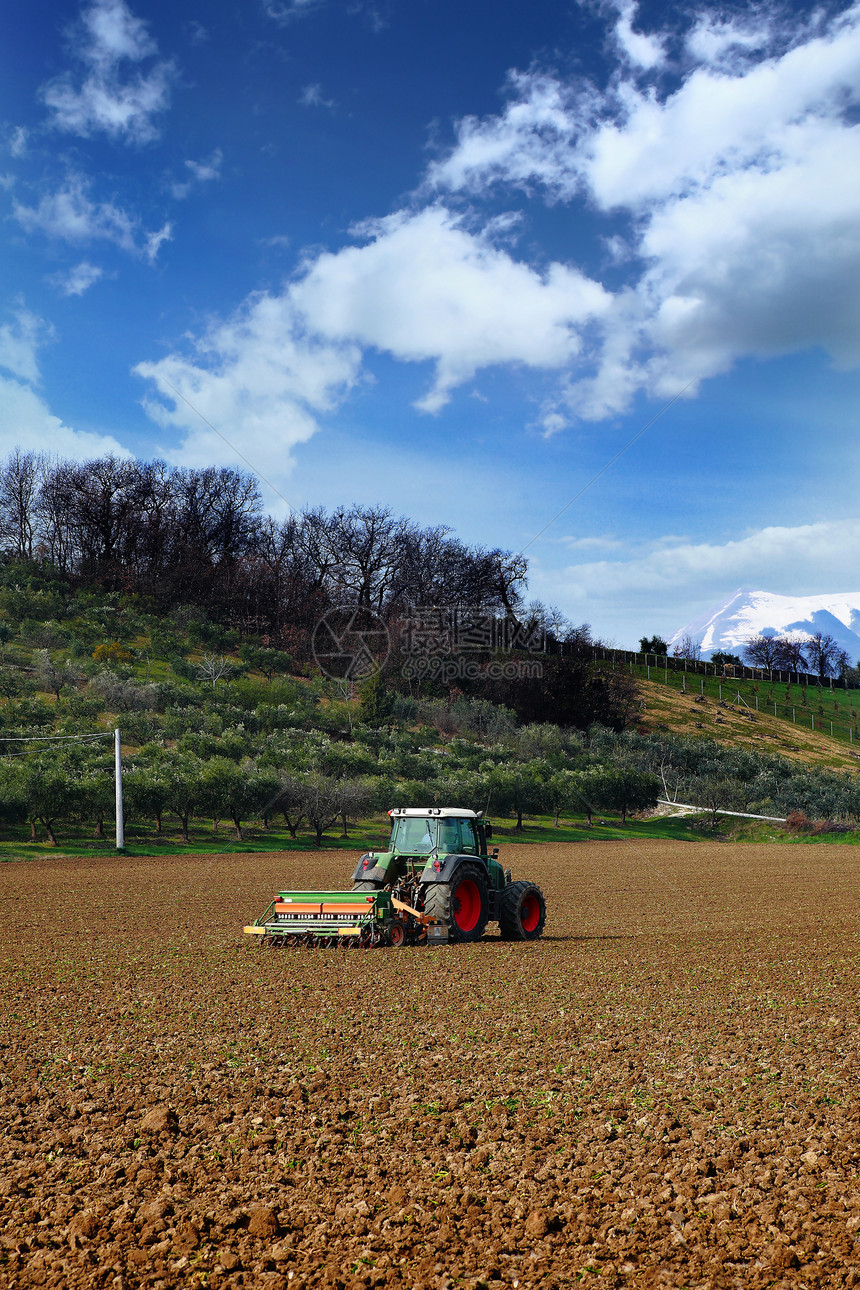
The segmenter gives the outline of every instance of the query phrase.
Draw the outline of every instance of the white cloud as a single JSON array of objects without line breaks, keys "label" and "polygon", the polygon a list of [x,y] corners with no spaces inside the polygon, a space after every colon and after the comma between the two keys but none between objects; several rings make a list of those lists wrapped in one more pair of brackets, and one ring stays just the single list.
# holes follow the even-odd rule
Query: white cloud
[{"label": "white cloud", "polygon": [[508,183],[523,187],[541,185],[550,196],[569,200],[581,187],[580,177],[571,161],[578,132],[586,126],[588,103],[578,104],[569,89],[552,76],[513,71],[508,74],[509,101],[502,116],[483,119],[472,116],[464,117],[457,125],[457,145],[446,159],[432,164],[427,175],[430,185],[437,188],[482,193],[496,183]]},{"label": "white cloud", "polygon": [[216,149],[208,161],[185,160],[185,165],[189,173],[189,178],[183,182],[177,182],[171,185],[171,191],[173,196],[178,199],[183,199],[188,196],[195,183],[204,183],[221,179],[221,167],[223,160],[223,155],[221,149]]},{"label": "white cloud", "polygon": [[312,329],[333,342],[351,341],[387,352],[405,361],[435,361],[437,374],[432,388],[418,406],[432,412],[444,406],[452,388],[470,378],[479,369],[496,364],[519,363],[549,370],[564,368],[580,350],[582,329],[606,312],[610,298],[603,288],[576,270],[554,262],[541,275],[496,246],[489,232],[473,233],[464,228],[459,218],[439,205],[413,213],[401,212],[356,230],[367,239],[365,245],[319,255],[290,293]]},{"label": "white cloud", "polygon": [[78,459],[113,453],[124,458],[131,455],[113,436],[73,429],[51,412],[46,402],[32,386],[39,382],[38,348],[53,337],[51,326],[20,304],[13,322],[0,326],[0,402],[0,458],[4,458],[18,446],[27,451],[43,452]]},{"label": "white cloud", "polygon": [[12,129],[9,138],[8,148],[11,156],[17,159],[26,155],[28,150],[28,141],[29,137],[27,129],[21,125]]},{"label": "white cloud", "polygon": [[172,239],[173,233],[173,227],[170,222],[166,222],[161,229],[145,234],[141,250],[143,255],[153,264],[163,243]]},{"label": "white cloud", "polygon": [[[175,464],[204,465],[216,461],[236,464],[238,452],[247,463],[280,486],[290,473],[292,449],[316,433],[317,416],[333,408],[357,377],[361,356],[354,346],[325,344],[307,334],[289,296],[275,297],[265,294],[251,297],[229,321],[214,324],[194,346],[191,355],[175,353],[159,361],[139,363],[134,372],[154,384],[161,400],[146,399],[145,410],[163,429],[178,432],[158,450]],[[221,434],[214,432],[201,418],[206,418]]]},{"label": "white cloud", "polygon": [[146,72],[125,70],[126,63],[137,64],[156,56],[157,48],[142,21],[133,15],[124,0],[95,0],[83,12],[78,26],[73,33],[73,52],[84,68],[82,77],[66,73],[43,86],[41,95],[51,114],[52,124],[58,129],[84,137],[101,132],[130,143],[148,143],[158,135],[157,118],[168,108],[174,69],[171,63],[159,60]]},{"label": "white cloud", "polygon": [[536,73],[511,75],[511,98],[501,116],[460,122],[456,148],[428,172],[434,187],[481,194],[498,183],[541,189],[552,202],[584,197],[602,214],[630,219],[628,288],[617,293],[603,319],[592,373],[573,372],[562,405],[583,417],[597,418],[626,409],[637,390],[668,398],[686,384],[728,370],[740,356],[768,357],[821,347],[842,365],[860,361],[860,185],[860,127],[855,122],[860,95],[860,6],[853,5],[827,23],[816,13],[805,30],[758,9],[741,25],[703,16],[687,36],[687,55],[694,60],[670,93],[641,74],[650,67],[646,50],[628,45],[635,8],[624,5],[615,32],[635,70],[618,72],[605,90]]},{"label": "white cloud", "polygon": [[50,280],[66,296],[79,296],[84,294],[87,290],[104,276],[104,270],[88,261],[83,261],[65,272],[53,275]]},{"label": "white cloud", "polygon": [[285,24],[298,17],[305,16],[322,5],[325,0],[263,0],[263,8],[267,16],[280,23]]},{"label": "white cloud", "polygon": [[[403,212],[360,229],[366,243],[309,259],[300,277],[279,296],[263,294],[250,297],[231,320],[213,324],[189,353],[174,353],[159,361],[140,363],[134,371],[154,384],[162,400],[147,400],[144,407],[160,426],[178,431],[179,439],[159,449],[169,460],[189,464],[235,460],[235,449],[268,479],[283,481],[291,471],[291,450],[317,432],[319,416],[333,408],[359,377],[362,349],[375,348],[406,361],[435,361],[435,384],[418,406],[427,412],[440,409],[454,388],[485,366],[514,362],[545,369],[563,369],[580,348],[580,332],[607,307],[608,297],[601,287],[575,271],[554,263],[542,275],[515,260],[486,233],[470,233],[451,212],[437,206],[414,214]],[[508,221],[492,228],[506,233]]]},{"label": "white cloud", "polygon": [[300,95],[298,101],[301,105],[311,107],[321,107],[331,109],[335,107],[335,100],[324,98],[321,85],[317,83],[305,85]]},{"label": "white cloud", "polygon": [[626,546],[624,542],[610,535],[600,536],[596,535],[578,538],[564,537],[559,541],[570,551],[621,550]]},{"label": "white cloud", "polygon": [[43,452],[73,459],[83,459],[102,456],[109,453],[122,457],[132,456],[113,436],[85,431],[76,431],[52,413],[43,399],[25,382],[0,377],[0,457],[4,458],[18,446],[27,451]]},{"label": "white cloud", "polygon": [[656,540],[633,559],[592,561],[554,570],[535,560],[529,582],[534,593],[560,603],[575,616],[587,605],[588,615],[602,633],[629,633],[631,619],[640,625],[633,630],[670,632],[722,600],[739,585],[758,586],[777,593],[797,595],[819,593],[823,587],[854,587],[857,583],[856,551],[860,543],[860,520],[842,518],[791,526],[769,526],[723,543]]},{"label": "white cloud", "polygon": [[33,313],[22,306],[17,309],[14,322],[0,326],[0,366],[25,381],[34,382],[39,380],[39,370],[37,358],[38,347],[45,337],[50,335],[50,329]]},{"label": "white cloud", "polygon": [[614,32],[618,44],[624,56],[631,65],[647,70],[660,66],[666,60],[662,39],[634,30],[633,22],[637,14],[638,4],[631,0],[625,0],[618,5],[619,16],[615,25]]},{"label": "white cloud", "polygon": [[72,173],[58,190],[42,197],[36,207],[27,207],[15,201],[13,209],[15,218],[29,232],[40,231],[50,238],[81,244],[104,239],[125,251],[153,260],[162,242],[172,236],[169,223],[157,232],[148,232],[141,228],[139,221],[113,202],[94,202],[90,196],[90,185],[82,176]]}]

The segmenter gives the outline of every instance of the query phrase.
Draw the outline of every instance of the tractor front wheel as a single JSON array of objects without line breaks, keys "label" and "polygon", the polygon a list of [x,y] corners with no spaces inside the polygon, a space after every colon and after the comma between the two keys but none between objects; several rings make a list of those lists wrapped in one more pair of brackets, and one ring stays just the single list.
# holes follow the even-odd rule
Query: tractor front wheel
[{"label": "tractor front wheel", "polygon": [[486,876],[477,865],[463,864],[457,870],[450,884],[439,883],[427,885],[423,911],[447,925],[450,939],[459,942],[472,942],[480,940],[485,930],[489,914],[489,903]]},{"label": "tractor front wheel", "polygon": [[526,881],[510,882],[502,892],[499,913],[499,923],[502,939],[526,941],[538,939],[542,934],[546,920],[546,905],[542,891],[533,883]]}]

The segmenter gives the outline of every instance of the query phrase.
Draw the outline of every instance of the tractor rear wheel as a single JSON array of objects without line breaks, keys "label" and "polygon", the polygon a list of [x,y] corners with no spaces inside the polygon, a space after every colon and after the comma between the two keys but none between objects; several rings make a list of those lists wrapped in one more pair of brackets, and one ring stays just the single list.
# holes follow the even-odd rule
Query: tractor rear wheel
[{"label": "tractor rear wheel", "polygon": [[481,940],[489,917],[489,903],[486,876],[479,866],[466,863],[458,868],[450,884],[440,883],[427,885],[423,911],[444,923],[448,928],[450,940],[460,942],[471,942]]},{"label": "tractor rear wheel", "polygon": [[502,938],[508,940],[535,940],[541,936],[546,922],[546,905],[542,891],[533,883],[526,881],[510,882],[502,892],[499,911],[499,924]]},{"label": "tractor rear wheel", "polygon": [[375,892],[381,890],[381,885],[375,882],[367,880],[358,880],[353,883],[352,891]]}]

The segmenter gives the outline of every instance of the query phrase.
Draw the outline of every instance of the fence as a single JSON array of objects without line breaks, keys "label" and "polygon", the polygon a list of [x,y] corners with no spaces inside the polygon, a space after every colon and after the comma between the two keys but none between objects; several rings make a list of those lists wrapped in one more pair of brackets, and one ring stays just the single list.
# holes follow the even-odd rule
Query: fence
[{"label": "fence", "polygon": [[636,652],[610,649],[603,647],[592,647],[593,659],[620,661],[664,672],[667,681],[669,672],[716,677],[732,680],[766,681],[772,684],[796,685],[830,689],[851,689],[842,678],[826,678],[822,681],[816,674],[750,667],[743,665],[714,664],[709,661],[664,655],[646,654]]},{"label": "fence", "polygon": [[663,683],[681,692],[710,698],[727,706],[742,707],[750,713],[765,712],[815,733],[826,734],[858,747],[856,755],[860,756],[860,733],[856,703],[860,705],[860,692],[840,678],[827,678],[824,682],[812,674],[753,668],[740,665],[716,665],[708,661],[593,647],[593,660],[609,662],[615,670],[626,670]]}]

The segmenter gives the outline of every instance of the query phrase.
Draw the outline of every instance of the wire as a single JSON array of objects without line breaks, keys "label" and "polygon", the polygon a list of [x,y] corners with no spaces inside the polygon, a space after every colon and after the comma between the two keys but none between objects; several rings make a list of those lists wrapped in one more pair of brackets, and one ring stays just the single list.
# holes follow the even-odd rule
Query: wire
[{"label": "wire", "polygon": [[232,442],[197,409],[170,381],[162,377],[163,382],[237,455],[261,481],[265,483],[288,507],[290,511],[294,509],[291,504],[281,492]]},{"label": "wire", "polygon": [[521,555],[543,535],[585,492],[593,484],[670,408],[698,378],[693,378],[668,401],[580,490],[577,494],[530,539],[520,550],[517,554]]},{"label": "wire", "polygon": [[55,741],[115,738],[114,732],[102,732],[104,733],[57,736],[56,735],[48,736],[14,736],[0,737],[0,742],[31,741]]}]

